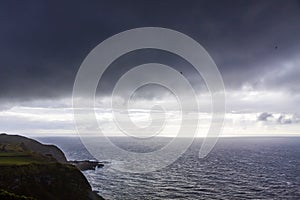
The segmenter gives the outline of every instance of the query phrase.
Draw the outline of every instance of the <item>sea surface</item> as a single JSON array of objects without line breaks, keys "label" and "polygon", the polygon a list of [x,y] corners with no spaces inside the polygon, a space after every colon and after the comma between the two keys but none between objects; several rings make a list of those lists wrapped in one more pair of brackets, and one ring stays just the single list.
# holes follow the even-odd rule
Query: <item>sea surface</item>
[{"label": "sea surface", "polygon": [[[84,171],[84,173],[94,190],[99,191],[100,195],[107,199],[300,199],[300,137],[257,137],[255,138],[221,138],[213,150],[206,158],[202,159],[198,158],[198,153],[203,139],[196,139],[187,151],[176,161],[167,167],[154,172],[143,174],[137,174],[122,172],[113,169],[113,165],[123,165],[119,161],[115,161],[113,157],[106,161],[105,167],[95,170]],[[79,138],[73,137],[49,137],[45,138],[37,138],[41,142],[54,144],[60,147],[65,153],[68,159],[73,160],[93,159],[82,144]],[[113,140],[122,147],[138,152],[149,148],[149,144],[144,148],[140,145],[134,146],[127,138],[114,138]],[[153,142],[153,146],[166,143],[167,138],[159,138]]]}]

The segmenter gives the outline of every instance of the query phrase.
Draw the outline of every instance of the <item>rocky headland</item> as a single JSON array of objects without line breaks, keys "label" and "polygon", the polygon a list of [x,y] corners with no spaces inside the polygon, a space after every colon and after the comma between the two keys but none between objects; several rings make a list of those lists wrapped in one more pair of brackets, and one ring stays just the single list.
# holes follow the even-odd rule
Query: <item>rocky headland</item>
[{"label": "rocky headland", "polygon": [[34,140],[22,136],[14,135],[0,134],[0,199],[17,199],[70,200],[93,200],[104,199],[93,191],[87,180],[80,170],[85,170],[94,169],[98,167],[103,167],[102,163],[95,161],[68,161],[62,151],[57,147],[53,145],[48,145],[42,144]]}]

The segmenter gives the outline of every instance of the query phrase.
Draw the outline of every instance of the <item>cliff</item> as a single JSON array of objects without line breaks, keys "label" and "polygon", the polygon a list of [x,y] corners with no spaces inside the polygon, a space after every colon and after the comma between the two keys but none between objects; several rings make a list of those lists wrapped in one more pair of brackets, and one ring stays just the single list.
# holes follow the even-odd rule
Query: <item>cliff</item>
[{"label": "cliff", "polygon": [[[55,146],[51,145],[44,145],[34,140],[20,136],[1,134],[0,137],[0,199],[22,199],[65,200],[85,200],[104,199],[93,192],[87,180],[81,172],[74,165],[68,164],[67,160],[62,151]],[[6,194],[5,198],[2,196]]]}]

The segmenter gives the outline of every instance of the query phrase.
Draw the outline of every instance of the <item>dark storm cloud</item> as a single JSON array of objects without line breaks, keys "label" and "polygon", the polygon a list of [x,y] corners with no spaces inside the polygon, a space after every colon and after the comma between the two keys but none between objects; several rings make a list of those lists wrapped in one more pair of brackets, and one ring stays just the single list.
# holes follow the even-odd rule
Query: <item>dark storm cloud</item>
[{"label": "dark storm cloud", "polygon": [[271,118],[272,120],[274,118],[273,114],[265,112],[263,113],[261,113],[257,118],[258,121],[269,121],[267,120]]},{"label": "dark storm cloud", "polygon": [[257,121],[268,122],[276,122],[278,124],[286,124],[299,123],[300,121],[298,116],[296,115],[298,114],[281,114],[277,117],[272,113],[264,112],[260,114],[259,114],[257,118]]},{"label": "dark storm cloud", "polygon": [[[289,89],[291,85],[300,84],[299,77],[299,70],[286,72],[284,79],[268,79],[268,73],[281,67],[280,63],[287,60],[291,60],[300,53],[300,10],[299,1],[234,1],[230,0],[222,1],[176,1],[170,0],[158,1],[54,1],[1,1],[0,6],[0,94],[0,98],[13,101],[35,98],[51,98],[71,95],[73,83],[77,71],[81,63],[90,50],[102,41],[112,35],[131,28],[150,26],[166,27],[180,31],[192,37],[202,44],[211,55],[221,71],[227,89],[237,89],[245,83],[255,86],[270,88],[277,85],[283,86],[283,89]],[[107,77],[118,77],[122,71],[126,71],[124,66],[136,63],[137,58],[132,57],[118,70],[111,70]],[[175,63],[176,59],[154,56],[156,60],[161,59],[168,63]],[[106,78],[106,85],[109,89],[114,79]],[[185,70],[186,75],[193,79],[193,70]],[[140,55],[139,59],[145,58]],[[289,80],[290,84],[284,81]]]}]

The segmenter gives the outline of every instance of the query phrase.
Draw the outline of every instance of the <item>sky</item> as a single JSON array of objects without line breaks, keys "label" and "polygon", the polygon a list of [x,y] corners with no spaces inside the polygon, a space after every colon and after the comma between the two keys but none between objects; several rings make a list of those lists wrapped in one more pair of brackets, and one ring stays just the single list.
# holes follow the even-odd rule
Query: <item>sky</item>
[{"label": "sky", "polygon": [[[80,65],[91,50],[104,40],[120,32],[139,27],[163,27],[181,32],[189,36],[201,44],[214,60],[222,76],[226,92],[226,118],[221,136],[300,136],[300,122],[300,0],[270,0],[258,1],[224,0],[194,1],[190,0],[114,1],[35,1],[0,1],[0,132],[17,133],[28,135],[76,135],[76,129],[73,118],[72,101],[73,84]],[[97,91],[96,111],[98,120],[102,121],[102,127],[108,135],[123,135],[114,124],[112,113],[109,109],[111,92],[115,83],[122,75],[136,65],[152,62],[168,64],[183,74],[189,80],[199,96],[200,109],[198,114],[201,124],[198,136],[204,136],[211,121],[210,97],[204,81],[185,60],[165,51],[149,49],[129,53],[116,60],[107,70]],[[149,122],[149,106],[158,103],[170,109],[166,114],[168,120],[162,133],[163,137],[174,135],[180,126],[180,115],[176,99],[166,89],[155,86],[140,88],[134,97],[130,117],[137,125],[144,126]],[[141,74],[141,79],[152,74]],[[188,96],[183,103],[189,104]]]}]

